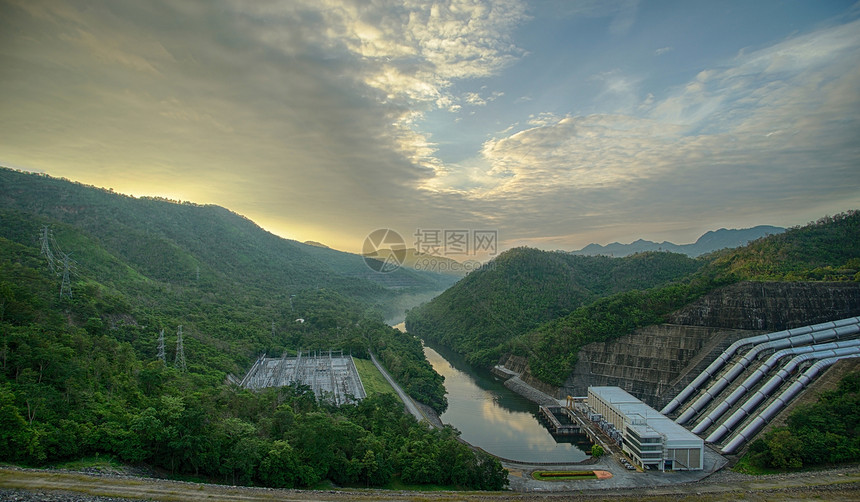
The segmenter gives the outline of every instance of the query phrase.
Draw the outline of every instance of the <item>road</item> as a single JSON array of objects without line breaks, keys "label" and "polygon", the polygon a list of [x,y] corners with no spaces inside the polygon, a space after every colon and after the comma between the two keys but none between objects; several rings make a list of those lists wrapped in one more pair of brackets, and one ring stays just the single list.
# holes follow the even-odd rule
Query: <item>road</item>
[{"label": "road", "polygon": [[432,424],[432,423],[410,397],[389,374],[381,364],[377,360],[372,352],[370,354],[371,360],[384,377],[393,388],[405,405],[408,412],[414,416],[420,421],[426,421]]},{"label": "road", "polygon": [[398,500],[417,502],[445,500],[462,500],[478,502],[513,502],[533,498],[544,501],[637,502],[690,499],[723,502],[742,500],[769,501],[799,501],[804,500],[856,501],[860,496],[860,472],[857,465],[826,471],[797,473],[788,475],[746,476],[734,473],[701,483],[659,487],[645,487],[635,490],[627,489],[593,490],[596,481],[587,486],[575,487],[564,493],[458,492],[412,492],[389,490],[288,490],[203,484],[128,476],[96,475],[65,471],[48,471],[0,467],[0,500],[35,501],[54,501],[105,502],[104,497],[111,497],[110,501],[127,500],[212,500],[246,502],[303,501],[307,500],[344,501]]}]

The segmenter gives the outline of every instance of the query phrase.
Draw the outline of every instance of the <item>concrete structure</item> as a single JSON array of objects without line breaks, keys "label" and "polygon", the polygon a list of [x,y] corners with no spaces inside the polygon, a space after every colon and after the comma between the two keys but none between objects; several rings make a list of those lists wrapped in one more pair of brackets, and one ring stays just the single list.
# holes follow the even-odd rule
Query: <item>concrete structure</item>
[{"label": "concrete structure", "polygon": [[248,389],[285,386],[295,382],[309,386],[318,399],[327,399],[338,405],[356,401],[367,396],[351,356],[335,355],[330,351],[326,353],[312,353],[304,354],[300,351],[296,357],[289,357],[285,354],[280,358],[269,358],[264,355],[260,357],[239,384]]},{"label": "concrete structure", "polygon": [[[705,296],[667,317],[668,324],[639,328],[632,333],[612,340],[588,344],[579,351],[575,367],[558,394],[544,390],[549,394],[561,398],[568,395],[586,396],[588,386],[618,386],[660,411],[735,340],[750,336],[860,315],[860,282],[844,281],[840,282],[778,283],[745,282],[724,287]],[[509,364],[505,363],[507,368],[523,373]]]},{"label": "concrete structure", "polygon": [[604,429],[609,429],[610,437],[619,438],[623,450],[639,465],[644,468],[655,468],[661,470],[702,470],[704,463],[704,441],[652,408],[618,387],[590,387],[588,391],[587,404],[595,414],[608,424]]},{"label": "concrete structure", "polygon": [[571,409],[560,406],[547,406],[541,405],[539,408],[542,420],[554,436],[564,436],[581,434],[581,430],[580,426],[576,420]]}]

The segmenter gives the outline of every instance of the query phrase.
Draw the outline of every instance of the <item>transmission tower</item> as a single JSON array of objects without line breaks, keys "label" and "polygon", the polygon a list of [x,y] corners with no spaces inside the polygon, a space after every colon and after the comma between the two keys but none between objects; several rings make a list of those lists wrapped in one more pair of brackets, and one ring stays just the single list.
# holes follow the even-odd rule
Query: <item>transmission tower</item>
[{"label": "transmission tower", "polygon": [[60,295],[61,299],[66,294],[71,300],[72,296],[72,292],[69,275],[70,275],[70,270],[73,263],[70,259],[70,254],[66,253],[61,253],[62,255],[63,268]]},{"label": "transmission tower", "polygon": [[162,362],[166,364],[165,348],[164,333],[164,328],[160,332],[158,340],[158,347],[157,358],[161,360]]},{"label": "transmission tower", "polygon": [[187,371],[186,363],[183,345],[182,331],[182,327],[180,324],[178,331],[177,341],[176,346],[176,353],[175,357],[174,366],[182,371]]},{"label": "transmission tower", "polygon": [[44,226],[40,234],[41,249],[41,253],[45,256],[47,260],[52,273],[56,273],[55,258],[51,249],[50,244],[51,238],[50,231],[48,226]]}]

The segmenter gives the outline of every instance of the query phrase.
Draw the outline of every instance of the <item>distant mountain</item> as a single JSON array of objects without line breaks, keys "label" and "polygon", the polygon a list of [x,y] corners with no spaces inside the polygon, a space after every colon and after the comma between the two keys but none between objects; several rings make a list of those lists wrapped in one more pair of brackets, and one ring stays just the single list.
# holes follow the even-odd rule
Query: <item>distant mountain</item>
[{"label": "distant mountain", "polygon": [[579,250],[571,251],[570,254],[591,256],[600,255],[618,257],[623,257],[640,252],[653,251],[665,251],[684,254],[694,258],[717,250],[740,247],[760,238],[785,232],[785,228],[766,225],[761,225],[752,228],[742,229],[727,229],[723,228],[715,231],[709,231],[702,235],[695,243],[679,245],[671,242],[665,241],[661,243],[640,239],[628,244],[614,242],[604,246],[592,243]]},{"label": "distant mountain", "polygon": [[326,245],[316,241],[313,241],[309,240],[304,242],[304,244],[311,246],[319,247],[324,248],[329,248],[330,250],[330,247]]}]

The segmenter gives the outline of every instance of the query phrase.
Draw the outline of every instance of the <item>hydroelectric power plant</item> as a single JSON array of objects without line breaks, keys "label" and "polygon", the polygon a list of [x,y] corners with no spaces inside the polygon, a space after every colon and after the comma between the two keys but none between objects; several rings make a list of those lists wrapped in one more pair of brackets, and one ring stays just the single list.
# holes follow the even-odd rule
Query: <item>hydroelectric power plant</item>
[{"label": "hydroelectric power plant", "polygon": [[[518,375],[520,380],[559,400],[574,395],[586,407],[586,397],[604,389],[614,399],[619,391],[625,391],[618,412],[634,410],[625,400],[630,395],[657,411],[636,412],[614,424],[592,408],[584,408],[587,425],[606,433],[605,442],[623,451],[637,466],[661,469],[709,469],[708,454],[740,455],[751,441],[774,426],[781,425],[796,404],[810,401],[821,389],[834,384],[842,374],[860,368],[860,316],[860,283],[832,282],[828,283],[741,283],[721,288],[667,317],[666,323],[638,329],[615,340],[592,343],[581,348],[575,368],[561,387],[552,387],[532,377],[526,359],[510,356],[493,372],[503,379],[507,373]],[[675,422],[671,430],[683,429],[704,444],[705,462],[698,455],[660,455],[662,462],[635,454],[636,441],[626,433],[646,424],[651,416]],[[668,444],[659,427],[649,425],[648,438]],[[601,419],[614,426],[608,431],[602,428]],[[641,433],[637,446],[645,447]]]}]

